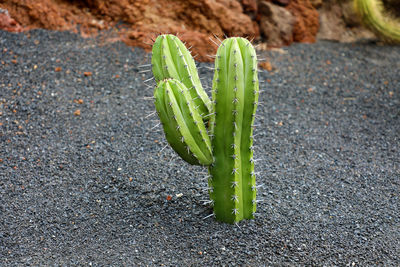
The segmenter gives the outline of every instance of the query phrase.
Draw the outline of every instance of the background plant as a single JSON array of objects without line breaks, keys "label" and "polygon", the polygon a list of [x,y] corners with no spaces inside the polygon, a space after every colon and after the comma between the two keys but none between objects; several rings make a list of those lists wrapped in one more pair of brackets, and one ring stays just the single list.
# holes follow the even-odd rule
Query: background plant
[{"label": "background plant", "polygon": [[387,12],[384,8],[383,3],[379,0],[354,0],[354,6],[357,13],[360,17],[363,23],[385,41],[391,43],[400,43],[400,21]]}]

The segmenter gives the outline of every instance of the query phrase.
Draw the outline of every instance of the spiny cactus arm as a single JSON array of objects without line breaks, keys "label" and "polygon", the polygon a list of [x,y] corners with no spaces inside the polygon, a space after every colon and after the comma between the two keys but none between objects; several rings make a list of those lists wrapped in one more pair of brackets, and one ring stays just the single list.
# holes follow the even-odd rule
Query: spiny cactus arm
[{"label": "spiny cactus arm", "polygon": [[252,219],[256,206],[256,194],[252,142],[252,125],[258,99],[257,61],[254,49],[248,40],[241,38],[230,38],[224,40],[217,52],[213,85],[213,109],[215,114],[210,121],[210,129],[212,136],[212,147],[214,155],[214,162],[209,168],[210,176],[209,180],[210,196],[213,201],[215,215],[217,220],[230,223],[236,222],[242,219]]},{"label": "spiny cactus arm", "polygon": [[174,150],[183,159],[187,162],[194,165],[198,165],[200,163],[187,148],[187,146],[184,142],[180,142],[182,137],[178,129],[178,125],[171,115],[170,107],[167,102],[166,97],[166,83],[161,81],[154,91],[155,103],[156,110],[159,117],[164,130],[165,136],[168,142]]},{"label": "spiny cactus arm", "polygon": [[194,100],[195,105],[199,107],[200,114],[205,115],[209,114],[211,104],[209,99],[201,84],[193,57],[183,43],[174,35],[167,34],[158,36],[153,46],[152,53],[152,68],[154,76],[157,82],[164,79],[173,78],[182,82],[186,87],[190,89],[190,94]]},{"label": "spiny cactus arm", "polygon": [[361,18],[363,23],[367,26],[386,42],[393,43],[400,43],[400,20],[394,18],[384,10],[383,4],[381,0],[354,0],[354,8]]},{"label": "spiny cactus arm", "polygon": [[155,103],[157,112],[163,125],[167,140],[175,151],[186,161],[191,164],[198,165],[210,165],[212,161],[211,147],[211,143],[201,117],[197,110],[192,102],[188,89],[182,83],[177,80],[169,79],[160,82],[155,91]]}]

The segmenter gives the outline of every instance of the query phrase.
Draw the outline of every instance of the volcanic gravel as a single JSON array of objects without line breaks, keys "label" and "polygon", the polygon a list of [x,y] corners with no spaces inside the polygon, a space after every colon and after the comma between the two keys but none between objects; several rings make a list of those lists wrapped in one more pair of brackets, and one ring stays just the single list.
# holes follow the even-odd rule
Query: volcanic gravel
[{"label": "volcanic gravel", "polygon": [[[261,102],[257,112],[255,135],[255,152],[259,202],[256,219],[232,225],[217,222],[212,218],[206,188],[206,168],[186,164],[167,146],[151,99],[154,81],[143,82],[152,77],[147,66],[151,57],[141,49],[128,47],[121,42],[107,43],[102,38],[84,39],[71,33],[36,30],[18,34],[0,31],[0,266],[146,266],[229,266],[236,265],[259,266],[400,266],[400,47],[384,46],[374,43],[342,44],[324,41],[314,44],[296,44],[289,47],[259,53],[269,64],[270,71],[260,70]],[[199,63],[203,84],[210,87],[213,74],[210,63]]]}]

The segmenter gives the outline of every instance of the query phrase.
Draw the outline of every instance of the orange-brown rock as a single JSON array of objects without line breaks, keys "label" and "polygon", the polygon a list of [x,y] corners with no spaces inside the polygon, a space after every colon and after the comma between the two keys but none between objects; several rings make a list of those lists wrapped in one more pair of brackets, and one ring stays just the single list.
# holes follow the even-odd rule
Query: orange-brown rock
[{"label": "orange-brown rock", "polygon": [[241,3],[245,14],[249,15],[252,19],[255,19],[257,15],[258,11],[258,5],[257,0],[241,0]]},{"label": "orange-brown rock", "polygon": [[[293,41],[302,42],[314,42],[318,29],[318,13],[311,4],[309,0],[290,0],[285,8],[294,16],[294,20],[274,25],[274,20],[266,20],[260,24],[260,17],[257,3],[261,0],[78,0],[9,0],[0,2],[0,9],[9,11],[10,16],[16,20],[11,20],[11,27],[2,26],[3,29],[16,31],[40,28],[55,30],[71,30],[75,32],[79,32],[84,36],[91,36],[101,30],[114,29],[110,31],[102,31],[106,41],[121,40],[130,45],[143,47],[150,51],[152,40],[160,33],[169,33],[178,34],[182,40],[192,47],[193,55],[199,55],[195,58],[200,61],[208,61],[213,60],[206,55],[215,53],[216,47],[209,39],[215,35],[220,37],[227,36],[246,36],[250,38],[259,36],[261,26],[263,37],[268,36],[268,43],[278,45],[289,44]],[[280,24],[284,26],[283,30],[278,29]]]},{"label": "orange-brown rock", "polygon": [[311,4],[310,0],[291,0],[289,4],[286,8],[295,16],[295,22],[293,28],[293,40],[296,42],[304,42],[311,43],[316,41],[316,35],[319,29],[319,19],[317,10]]},{"label": "orange-brown rock", "polygon": [[101,29],[107,29],[122,21],[123,26],[118,33],[122,40],[131,45],[139,46],[149,49],[152,38],[161,33],[179,33],[183,41],[194,47],[194,53],[200,54],[197,59],[202,61],[210,60],[205,54],[214,54],[216,49],[209,40],[214,34],[221,37],[225,35],[230,36],[247,36],[251,38],[259,36],[258,27],[249,16],[244,13],[242,5],[236,0],[102,0],[83,0],[79,1],[57,0],[11,0],[0,3],[0,8],[6,9],[19,23],[27,29],[38,28],[43,28],[55,30],[76,30],[78,24],[81,32],[87,34],[92,34]]},{"label": "orange-brown rock", "polygon": [[0,8],[0,29],[12,32],[19,32],[23,31],[23,29],[14,19],[10,17],[8,12],[6,11],[8,10],[1,10]]},{"label": "orange-brown rock", "polygon": [[258,8],[259,12],[259,16],[258,21],[259,21],[260,31],[265,42],[271,47],[279,47],[283,45],[290,45],[293,41],[293,27],[295,19],[292,13],[283,7],[266,1],[260,1]]}]

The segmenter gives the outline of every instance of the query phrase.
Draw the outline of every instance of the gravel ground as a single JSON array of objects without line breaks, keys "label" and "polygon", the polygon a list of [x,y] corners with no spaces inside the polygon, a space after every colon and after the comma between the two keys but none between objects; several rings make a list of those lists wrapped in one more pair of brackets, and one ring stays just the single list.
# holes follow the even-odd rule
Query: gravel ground
[{"label": "gravel ground", "polygon": [[[147,99],[153,92],[143,84],[151,76],[150,72],[140,73],[139,65],[149,63],[149,58],[142,49],[128,47],[121,43],[106,44],[99,39],[84,39],[71,33],[36,30],[28,33],[14,34],[0,31],[1,56],[0,79],[0,266],[72,266],[76,265],[151,266],[273,265],[286,266],[400,266],[400,47],[380,46],[373,43],[345,44],[322,42],[313,45],[297,44],[287,48],[266,52],[262,56],[271,63],[273,70],[260,72],[262,106],[258,109],[255,149],[259,188],[258,218],[233,225],[218,223],[211,217],[204,219],[212,210],[203,202],[209,198],[206,192],[205,168],[187,165],[168,147],[156,117],[151,115],[154,110],[153,103]],[[201,63],[200,75],[209,86],[212,77],[211,64]]]}]

